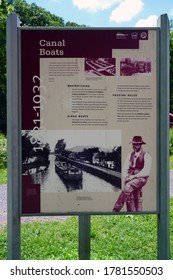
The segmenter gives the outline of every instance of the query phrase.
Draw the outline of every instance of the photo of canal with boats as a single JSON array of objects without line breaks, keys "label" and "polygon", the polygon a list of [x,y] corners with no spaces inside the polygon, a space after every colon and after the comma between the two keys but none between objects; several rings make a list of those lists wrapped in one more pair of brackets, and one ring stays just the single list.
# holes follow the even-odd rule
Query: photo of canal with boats
[{"label": "photo of canal with boats", "polygon": [[[48,143],[44,144],[40,149],[37,141],[33,141],[31,134],[25,132],[22,137],[23,149],[22,158],[23,162],[22,167],[23,176],[30,176],[31,178],[32,184],[40,184],[41,192],[47,192],[51,193],[62,192],[112,192],[120,190],[121,186],[121,146],[116,146],[110,149],[102,149],[96,146],[76,146],[70,149],[66,149],[66,139],[58,139],[53,152],[51,151]],[[32,141],[35,145],[35,151],[32,145]]]},{"label": "photo of canal with boats", "polygon": [[82,171],[82,180],[77,181],[73,181],[63,180],[63,178],[56,172],[55,167],[55,155],[52,154],[49,156],[50,160],[50,164],[48,168],[40,172],[37,168],[38,173],[36,170],[30,170],[33,184],[40,184],[41,186],[41,191],[44,192],[68,192],[72,191],[83,192],[109,192],[118,191],[120,187],[116,186],[116,182],[119,181],[120,183],[120,173],[116,172],[117,178],[115,176],[115,184],[108,182],[107,181],[96,176],[86,171]]}]

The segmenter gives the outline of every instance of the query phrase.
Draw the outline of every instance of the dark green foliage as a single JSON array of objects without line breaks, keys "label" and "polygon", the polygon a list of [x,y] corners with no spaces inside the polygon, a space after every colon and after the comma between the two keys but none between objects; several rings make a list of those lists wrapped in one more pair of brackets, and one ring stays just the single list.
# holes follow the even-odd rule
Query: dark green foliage
[{"label": "dark green foliage", "polygon": [[8,14],[10,10],[6,0],[2,1],[0,1],[0,59],[1,63],[0,68],[0,131],[6,132],[6,19]]},{"label": "dark green foliage", "polygon": [[171,128],[170,131],[170,135],[169,148],[170,155],[173,155],[173,128]]},{"label": "dark green foliage", "polygon": [[0,169],[6,169],[7,167],[7,141],[3,134],[0,133]]},{"label": "dark green foliage", "polygon": [[31,5],[29,4],[24,0],[17,0],[15,1],[14,2],[14,12],[18,14],[21,22],[21,26],[64,26],[64,22],[63,18],[53,15],[49,12],[33,3]]}]

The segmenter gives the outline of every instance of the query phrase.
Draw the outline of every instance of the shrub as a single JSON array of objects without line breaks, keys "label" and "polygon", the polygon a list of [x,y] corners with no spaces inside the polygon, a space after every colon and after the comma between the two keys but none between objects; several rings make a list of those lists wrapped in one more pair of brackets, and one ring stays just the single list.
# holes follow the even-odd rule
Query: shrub
[{"label": "shrub", "polygon": [[7,140],[5,136],[1,133],[0,134],[0,169],[4,169],[7,168]]}]

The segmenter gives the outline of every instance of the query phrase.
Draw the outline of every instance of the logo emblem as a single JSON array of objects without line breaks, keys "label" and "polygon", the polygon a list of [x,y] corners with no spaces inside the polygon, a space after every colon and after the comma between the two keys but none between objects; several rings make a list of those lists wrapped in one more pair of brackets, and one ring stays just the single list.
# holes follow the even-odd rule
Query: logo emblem
[{"label": "logo emblem", "polygon": [[142,32],[140,35],[142,39],[146,39],[147,37],[147,33],[146,32]]},{"label": "logo emblem", "polygon": [[135,32],[131,33],[132,40],[133,39],[137,39],[138,35],[138,33],[136,32]]}]

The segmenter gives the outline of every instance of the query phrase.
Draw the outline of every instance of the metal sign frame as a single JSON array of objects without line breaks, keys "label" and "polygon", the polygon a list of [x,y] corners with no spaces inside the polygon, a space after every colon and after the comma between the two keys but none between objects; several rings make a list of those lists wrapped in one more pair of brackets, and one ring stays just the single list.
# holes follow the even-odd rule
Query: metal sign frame
[{"label": "metal sign frame", "polygon": [[[12,12],[7,21],[7,111],[8,115],[7,120],[8,144],[8,229],[8,259],[20,259],[20,237],[21,215],[20,203],[21,195],[21,138],[20,134],[21,130],[21,103],[20,80],[21,70],[19,66],[20,56],[19,37],[18,39],[19,33],[18,32],[20,28],[18,16]],[[157,73],[159,82],[158,87],[159,96],[158,101],[158,114],[157,118],[158,124],[157,130],[158,144],[158,164],[157,169],[158,179],[157,177],[159,191],[158,198],[158,211],[157,215],[158,219],[158,230],[157,234],[158,238],[158,259],[169,259],[169,113],[168,115],[169,109],[169,21],[166,15],[161,15],[158,22],[158,26],[157,30],[159,39],[158,40],[159,53],[158,58],[159,64]],[[90,259],[90,223],[91,213],[83,215],[82,213],[77,216],[79,216],[79,255],[80,259]]]}]

